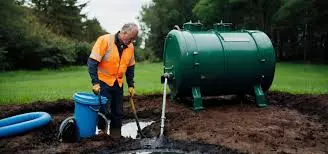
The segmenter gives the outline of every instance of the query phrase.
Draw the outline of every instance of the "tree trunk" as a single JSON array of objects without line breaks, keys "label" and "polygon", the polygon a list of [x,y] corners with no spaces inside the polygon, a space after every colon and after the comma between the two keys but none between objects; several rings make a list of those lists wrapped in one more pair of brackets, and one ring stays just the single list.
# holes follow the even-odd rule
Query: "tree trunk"
[{"label": "tree trunk", "polygon": [[277,45],[278,55],[278,59],[282,60],[283,58],[283,44],[284,46],[283,40],[280,33],[282,32],[278,30],[277,37]]},{"label": "tree trunk", "polygon": [[308,61],[309,59],[309,57],[310,47],[311,49],[310,45],[311,41],[311,37],[310,24],[305,24],[305,42],[304,51],[303,56],[304,54],[303,59],[304,61]]}]

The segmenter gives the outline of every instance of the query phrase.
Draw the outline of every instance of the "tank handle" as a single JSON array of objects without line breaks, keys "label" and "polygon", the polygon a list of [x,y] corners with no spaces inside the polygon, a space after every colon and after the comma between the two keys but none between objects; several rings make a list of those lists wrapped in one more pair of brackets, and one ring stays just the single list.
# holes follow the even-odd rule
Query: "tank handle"
[{"label": "tank handle", "polygon": [[180,27],[177,25],[175,25],[173,29],[175,29],[181,31]]}]

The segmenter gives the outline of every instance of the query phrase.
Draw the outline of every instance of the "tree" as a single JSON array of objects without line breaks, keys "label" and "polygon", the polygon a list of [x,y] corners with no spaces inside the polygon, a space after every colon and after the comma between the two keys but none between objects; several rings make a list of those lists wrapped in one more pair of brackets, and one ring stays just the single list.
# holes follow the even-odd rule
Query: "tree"
[{"label": "tree", "polygon": [[[0,27],[0,71],[2,71],[11,68],[13,63],[11,59],[8,57],[9,51],[10,46],[14,44],[16,40],[20,38],[21,37],[23,32],[23,28],[22,23],[23,23],[23,19],[21,15],[23,14],[23,10],[16,5],[14,0],[1,0],[0,3],[0,14],[1,18]],[[11,20],[14,19],[16,20]]]},{"label": "tree", "polygon": [[265,32],[270,35],[271,31],[271,27],[272,23],[271,23],[273,16],[279,8],[280,4],[280,0],[199,0],[193,9],[193,13],[204,23],[208,26],[212,27],[212,24],[219,22],[222,20],[225,22],[230,22],[238,27],[245,28],[253,28],[255,27]]},{"label": "tree", "polygon": [[96,40],[99,36],[106,33],[105,29],[104,31],[103,29],[100,25],[99,21],[95,18],[89,20],[87,20],[84,22],[83,23],[83,35],[84,37],[80,39],[82,39],[88,42],[92,42]]},{"label": "tree", "polygon": [[156,57],[162,58],[163,52],[163,48],[165,37],[170,30],[176,25],[182,26],[182,24],[191,20],[196,20],[192,13],[192,9],[196,1],[197,0],[153,0],[153,4],[148,6],[143,6],[141,13],[140,21],[145,24],[146,28],[151,29],[145,43],[146,51],[152,51]]},{"label": "tree", "polygon": [[212,27],[213,24],[218,22],[222,20],[225,22],[230,22],[231,20],[228,16],[230,12],[229,7],[229,0],[199,0],[194,7],[193,10],[192,10],[196,17],[201,20],[201,22],[207,27]]},{"label": "tree", "polygon": [[72,38],[78,40],[83,37],[82,36],[82,28],[83,24],[82,22],[82,18],[86,18],[84,14],[80,14],[82,9],[86,6],[86,3],[81,4],[79,5],[77,4],[77,0],[32,0],[32,3],[35,4],[34,9],[35,9],[37,14],[40,18],[42,22],[52,29],[52,31],[59,35],[60,35]]}]

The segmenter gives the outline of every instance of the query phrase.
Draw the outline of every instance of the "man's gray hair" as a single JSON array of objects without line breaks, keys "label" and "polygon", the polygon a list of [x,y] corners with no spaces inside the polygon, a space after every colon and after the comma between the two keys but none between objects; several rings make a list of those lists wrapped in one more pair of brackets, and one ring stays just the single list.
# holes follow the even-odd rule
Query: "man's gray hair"
[{"label": "man's gray hair", "polygon": [[133,23],[127,23],[125,24],[124,24],[121,30],[123,32],[129,32],[133,30],[134,29],[138,30],[138,28],[137,24]]}]

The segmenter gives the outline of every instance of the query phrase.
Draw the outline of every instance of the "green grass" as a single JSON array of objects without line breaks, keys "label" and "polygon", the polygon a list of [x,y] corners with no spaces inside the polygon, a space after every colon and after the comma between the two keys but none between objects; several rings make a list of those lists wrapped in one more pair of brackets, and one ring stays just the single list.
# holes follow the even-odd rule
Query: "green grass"
[{"label": "green grass", "polygon": [[[91,92],[91,87],[90,78],[86,66],[81,66],[77,67],[70,67],[57,70],[27,71],[16,71],[0,73],[0,104],[15,104],[28,103],[39,100],[48,101],[53,101],[59,99],[72,99],[73,94],[76,92]],[[310,65],[302,64],[280,63],[276,67],[276,71],[274,81],[271,87],[270,91],[280,91],[294,93],[298,94],[302,93],[315,94],[319,94],[328,93],[328,65]],[[162,93],[163,86],[160,82],[160,76],[162,73],[162,63],[148,63],[137,63],[135,75],[136,89],[136,94],[141,95],[145,94]],[[127,95],[127,87],[124,87],[125,95]]]},{"label": "green grass", "polygon": [[279,91],[288,92],[296,94],[328,94],[328,65],[315,65],[303,64],[281,63],[276,64],[276,70],[275,74],[274,81],[270,89],[272,91]]},{"label": "green grass", "polygon": [[[91,81],[86,66],[81,66],[77,67],[70,67],[57,70],[28,71],[14,71],[10,72],[0,73],[0,104],[16,104],[27,103],[40,100],[47,101],[53,101],[59,99],[72,99],[73,94],[76,92],[91,92]],[[144,94],[161,93],[162,89],[162,85],[160,82],[160,76],[162,73],[162,63],[138,63],[135,70],[136,94]],[[124,87],[125,95],[127,95],[127,88],[125,83]]]}]

